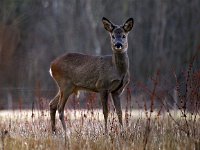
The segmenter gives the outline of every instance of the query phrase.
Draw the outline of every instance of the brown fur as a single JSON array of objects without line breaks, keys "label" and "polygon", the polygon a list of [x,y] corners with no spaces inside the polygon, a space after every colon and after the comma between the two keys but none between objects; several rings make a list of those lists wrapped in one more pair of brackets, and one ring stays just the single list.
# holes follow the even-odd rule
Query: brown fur
[{"label": "brown fur", "polygon": [[[68,53],[61,56],[54,60],[51,64],[51,68],[52,76],[55,80],[59,88],[59,92],[55,97],[50,103],[52,130],[55,131],[55,113],[58,108],[59,116],[62,123],[64,131],[66,127],[64,120],[64,107],[67,100],[69,96],[73,93],[77,94],[77,90],[86,90],[100,93],[105,121],[105,129],[107,132],[107,122],[108,112],[107,103],[108,95],[110,92],[117,112],[120,124],[122,125],[122,114],[120,100],[119,96],[129,81],[129,62],[127,52],[128,43],[127,42],[127,37],[122,39],[123,34],[128,35],[127,32],[131,30],[130,25],[133,25],[133,20],[131,23],[127,22],[129,26],[129,29],[126,33],[123,27],[125,26],[120,27],[113,24],[109,21],[103,17],[104,26],[106,30],[109,29],[110,35],[116,34],[115,40],[111,40],[112,45],[113,53],[112,55],[104,56],[96,56],[88,55],[77,53]],[[116,43],[121,44],[122,48],[116,48]],[[118,30],[111,29],[116,27]],[[119,30],[124,31],[119,33],[119,31]],[[114,31],[118,31],[117,33],[114,33]]]}]

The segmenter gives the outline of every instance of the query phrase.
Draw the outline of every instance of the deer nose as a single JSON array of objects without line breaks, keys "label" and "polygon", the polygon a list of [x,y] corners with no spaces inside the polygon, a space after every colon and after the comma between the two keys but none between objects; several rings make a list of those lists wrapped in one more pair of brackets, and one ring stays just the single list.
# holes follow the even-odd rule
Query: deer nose
[{"label": "deer nose", "polygon": [[122,49],[122,44],[118,42],[114,45],[116,49]]}]

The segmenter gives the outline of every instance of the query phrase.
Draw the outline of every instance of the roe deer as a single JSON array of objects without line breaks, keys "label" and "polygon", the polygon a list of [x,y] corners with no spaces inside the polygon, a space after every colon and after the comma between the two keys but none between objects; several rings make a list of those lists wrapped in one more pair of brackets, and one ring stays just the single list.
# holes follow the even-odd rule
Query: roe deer
[{"label": "roe deer", "polygon": [[130,78],[129,73],[129,60],[127,52],[128,45],[128,41],[127,37],[130,30],[132,29],[134,22],[133,18],[129,18],[123,25],[116,25],[111,22],[107,19],[103,17],[102,20],[105,29],[109,32],[111,39],[112,55],[102,56],[96,56],[88,55],[77,53],[68,53],[61,56],[57,58],[51,63],[50,72],[51,75],[55,80],[59,88],[58,92],[54,99],[51,100],[50,105],[51,126],[54,133],[55,129],[55,115],[57,108],[58,110],[60,119],[64,130],[66,131],[66,125],[64,119],[64,108],[67,100],[69,96],[73,93],[77,94],[78,90],[87,90],[100,93],[101,102],[102,102],[104,118],[105,122],[105,132],[107,132],[108,105],[108,95],[111,94],[118,117],[119,122],[122,127],[122,113],[120,99],[120,95],[125,87],[129,82]]}]

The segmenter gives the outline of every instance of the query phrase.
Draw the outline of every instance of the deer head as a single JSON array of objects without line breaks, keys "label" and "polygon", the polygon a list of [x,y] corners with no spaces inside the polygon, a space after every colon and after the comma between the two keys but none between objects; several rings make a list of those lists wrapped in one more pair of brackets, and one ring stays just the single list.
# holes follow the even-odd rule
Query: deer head
[{"label": "deer head", "polygon": [[123,25],[116,25],[114,24],[110,21],[104,17],[102,19],[103,24],[105,29],[109,32],[111,40],[111,46],[113,51],[116,52],[126,52],[128,47],[128,39],[127,37],[129,32],[133,27],[134,22],[133,18],[129,18]]}]

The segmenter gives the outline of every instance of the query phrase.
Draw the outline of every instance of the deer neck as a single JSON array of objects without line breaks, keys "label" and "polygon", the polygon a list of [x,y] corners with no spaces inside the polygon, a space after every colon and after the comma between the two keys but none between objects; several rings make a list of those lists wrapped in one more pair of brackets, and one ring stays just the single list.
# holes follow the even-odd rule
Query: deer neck
[{"label": "deer neck", "polygon": [[122,75],[126,74],[129,68],[129,60],[128,56],[127,51],[123,52],[113,52],[112,59],[113,63],[115,66],[119,74]]}]

